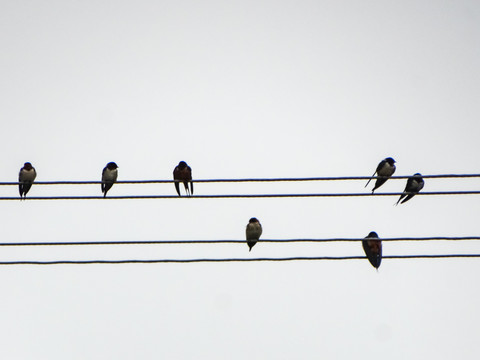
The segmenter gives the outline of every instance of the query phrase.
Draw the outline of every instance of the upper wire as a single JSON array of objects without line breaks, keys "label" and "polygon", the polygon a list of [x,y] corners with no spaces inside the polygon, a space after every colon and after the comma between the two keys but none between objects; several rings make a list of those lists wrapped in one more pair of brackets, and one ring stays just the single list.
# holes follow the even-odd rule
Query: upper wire
[{"label": "upper wire", "polygon": [[[337,181],[381,179],[386,178],[381,176],[377,177],[365,176],[341,176],[339,177],[320,177],[276,178],[248,178],[226,179],[194,179],[193,182],[200,183],[236,182],[284,182],[307,181]],[[35,185],[88,185],[101,184],[101,181],[35,181]],[[480,174],[439,174],[435,175],[422,175],[423,178],[476,178],[480,177]],[[168,183],[174,183],[174,180],[118,180],[116,184],[145,184]],[[406,176],[393,176],[387,178],[389,179],[407,179],[412,176],[404,175]],[[0,182],[0,186],[18,185],[18,182]]]},{"label": "upper wire", "polygon": [[[154,240],[132,241],[92,241],[70,242],[24,242],[0,243],[0,247],[31,246],[84,246],[107,245],[144,245],[179,244],[183,245],[192,244],[245,244],[245,240],[234,240],[221,239],[217,240]],[[316,243],[333,242],[360,242],[365,238],[300,238],[298,239],[260,239],[258,243],[291,243],[312,242]],[[431,237],[402,237],[382,238],[379,240],[391,242],[404,241],[457,241],[480,240],[480,236],[450,237],[435,236]]]}]

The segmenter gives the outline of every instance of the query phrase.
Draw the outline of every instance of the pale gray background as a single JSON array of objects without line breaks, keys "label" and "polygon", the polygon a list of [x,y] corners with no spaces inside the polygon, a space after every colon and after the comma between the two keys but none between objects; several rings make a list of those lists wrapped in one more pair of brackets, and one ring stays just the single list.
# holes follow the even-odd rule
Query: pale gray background
[{"label": "pale gray background", "polygon": [[[16,181],[20,167],[28,160],[37,168],[38,180],[99,180],[106,162],[117,161],[120,180],[170,179],[174,167],[181,159],[190,163],[195,178],[280,177],[370,175],[386,155],[397,159],[397,175],[456,173],[478,173],[480,3],[474,1],[12,1],[0,1],[0,103],[2,126],[0,181]],[[432,260],[384,260],[378,274],[366,260],[327,262],[60,266],[44,267],[24,266],[0,267],[1,296],[0,357],[4,359],[373,359],[477,359],[479,354],[478,259]],[[374,229],[382,237],[479,235],[479,196],[419,196],[396,208],[394,197],[284,199],[206,199],[0,202],[2,218],[0,236],[1,242],[203,239],[244,239],[244,227],[252,215],[259,218],[264,228],[263,238],[336,237],[363,237]],[[258,244],[248,253],[247,245],[74,247],[62,248],[2,248],[1,260],[121,259],[364,255],[360,243],[308,244]],[[362,182],[267,184],[196,184],[195,193],[354,192],[368,191]],[[461,253],[480,252],[478,243],[384,243],[384,254]],[[67,195],[100,195],[100,186],[33,186],[28,196]],[[109,194],[176,194],[173,185],[115,185]],[[425,191],[479,189],[479,180],[427,180]],[[403,191],[405,180],[387,181],[381,192]],[[16,196],[17,187],[0,187],[0,196]]]}]

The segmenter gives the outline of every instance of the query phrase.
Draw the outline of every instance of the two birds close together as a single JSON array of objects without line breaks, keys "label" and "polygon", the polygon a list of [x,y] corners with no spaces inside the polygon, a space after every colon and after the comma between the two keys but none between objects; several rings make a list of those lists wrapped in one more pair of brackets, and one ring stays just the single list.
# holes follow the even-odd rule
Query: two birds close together
[{"label": "two birds close together", "polygon": [[[381,161],[378,165],[371,179],[370,179],[365,186],[366,188],[375,175],[377,175],[377,179],[374,188],[372,189],[372,193],[387,181],[394,173],[396,169],[395,162],[394,158],[388,157]],[[405,189],[403,193],[400,197],[396,204],[403,203],[409,200],[417,194],[424,186],[424,181],[420,173],[415,173],[414,175],[408,178],[407,183]]]},{"label": "two birds close together", "polygon": [[[187,196],[193,195],[192,171],[185,161],[180,161],[173,171],[173,175],[175,183],[175,187],[178,194],[180,197],[180,190],[179,183],[183,182]],[[115,162],[111,162],[103,169],[102,176],[102,181],[101,188],[105,198],[107,193],[113,185],[114,182],[116,182],[118,174],[118,167]]]}]

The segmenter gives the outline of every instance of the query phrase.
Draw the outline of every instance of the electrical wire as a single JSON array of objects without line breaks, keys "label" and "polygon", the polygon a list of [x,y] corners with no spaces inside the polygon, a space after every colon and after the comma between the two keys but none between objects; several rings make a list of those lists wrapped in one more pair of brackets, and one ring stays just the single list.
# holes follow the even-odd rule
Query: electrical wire
[{"label": "electrical wire", "polygon": [[[397,192],[393,193],[326,193],[280,194],[235,194],[205,195],[182,196],[174,195],[137,195],[115,196],[109,196],[105,197],[101,196],[55,196],[33,197],[27,197],[22,199],[19,197],[0,197],[0,201],[17,200],[100,200],[109,199],[107,200],[146,199],[190,199],[194,198],[199,199],[211,199],[234,198],[300,198],[323,197],[358,197],[381,196],[399,196],[403,194],[403,192]],[[425,192],[420,192],[414,195],[416,196],[439,195],[479,195],[480,191],[476,190],[470,191],[447,191]]]},{"label": "electrical wire", "polygon": [[[0,265],[70,265],[115,264],[142,264],[165,263],[198,263],[241,262],[275,262],[298,261],[311,261],[334,260],[366,260],[366,256],[343,256],[341,257],[299,257],[277,258],[225,258],[221,259],[211,258],[185,259],[151,259],[139,260],[135,259],[125,260],[66,260],[44,261],[1,261]],[[395,255],[383,256],[382,259],[427,259],[450,258],[479,258],[480,254],[436,254],[432,255]]]},{"label": "electrical wire", "polygon": [[[0,243],[0,247],[44,246],[89,246],[102,245],[106,246],[129,245],[165,245],[178,244],[182,245],[195,244],[245,244],[246,240],[154,240],[148,241],[95,241],[73,242],[36,242]],[[321,238],[317,239],[311,238],[303,238],[301,239],[260,239],[257,243],[294,243],[311,242],[315,243],[336,242],[359,242],[366,239],[362,238]],[[380,238],[379,240],[388,242],[407,241],[470,241],[480,240],[480,236],[452,237],[440,237],[408,237]]]},{"label": "electrical wire", "polygon": [[[386,177],[356,176],[341,176],[339,177],[324,177],[272,178],[248,178],[226,179],[196,179],[192,182],[198,183],[241,182],[284,182],[307,181],[338,181],[361,180],[370,180],[383,179]],[[35,181],[34,185],[90,185],[101,184],[101,181]],[[422,175],[423,179],[430,178],[479,178],[480,174],[439,174],[435,175]],[[174,180],[121,180],[114,182],[117,184],[146,184],[169,183],[174,183]],[[399,179],[408,179],[412,175],[405,175],[403,176],[392,176],[387,178],[392,180]],[[18,185],[18,182],[0,182],[0,186],[9,186]]]}]

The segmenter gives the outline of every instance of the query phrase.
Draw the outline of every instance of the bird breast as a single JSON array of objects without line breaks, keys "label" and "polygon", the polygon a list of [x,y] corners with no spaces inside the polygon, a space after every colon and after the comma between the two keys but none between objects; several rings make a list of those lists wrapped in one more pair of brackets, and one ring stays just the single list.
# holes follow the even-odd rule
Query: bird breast
[{"label": "bird breast", "polygon": [[35,179],[36,175],[36,173],[34,169],[29,170],[23,169],[22,169],[19,176],[19,180],[22,181],[32,181]]},{"label": "bird breast", "polygon": [[117,175],[118,175],[117,169],[111,170],[107,168],[104,173],[103,180],[108,181],[114,181],[117,179]]},{"label": "bird breast", "polygon": [[391,176],[395,171],[395,165],[391,166],[390,164],[386,163],[385,164],[378,172],[377,175],[380,176]]},{"label": "bird breast", "polygon": [[260,224],[258,223],[251,223],[247,225],[246,231],[247,239],[257,239],[261,236],[262,232],[262,228]]},{"label": "bird breast", "polygon": [[419,181],[418,181],[414,179],[412,183],[412,191],[417,191],[417,192],[421,190],[423,188],[424,184],[423,182]]}]

